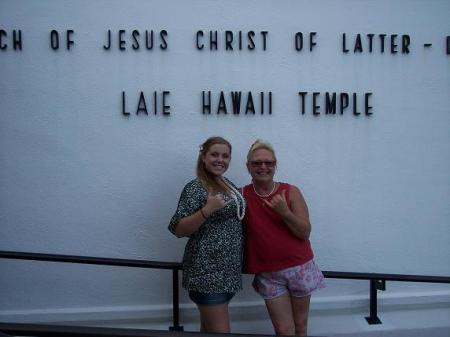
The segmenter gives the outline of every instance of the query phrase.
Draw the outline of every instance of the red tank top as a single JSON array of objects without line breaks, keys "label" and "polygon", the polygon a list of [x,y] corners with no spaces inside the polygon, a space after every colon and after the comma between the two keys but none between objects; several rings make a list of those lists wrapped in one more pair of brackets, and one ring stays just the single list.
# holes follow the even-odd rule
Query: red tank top
[{"label": "red tank top", "polygon": [[243,194],[247,203],[247,207],[245,219],[245,271],[248,273],[271,272],[306,263],[313,258],[313,254],[309,240],[300,239],[294,235],[283,221],[279,215],[264,203],[263,199],[271,200],[274,195],[279,194],[284,190],[287,201],[289,205],[289,193],[290,185],[286,183],[280,183],[278,189],[272,194],[266,197],[261,197],[256,194],[252,185],[248,185],[243,188]]}]

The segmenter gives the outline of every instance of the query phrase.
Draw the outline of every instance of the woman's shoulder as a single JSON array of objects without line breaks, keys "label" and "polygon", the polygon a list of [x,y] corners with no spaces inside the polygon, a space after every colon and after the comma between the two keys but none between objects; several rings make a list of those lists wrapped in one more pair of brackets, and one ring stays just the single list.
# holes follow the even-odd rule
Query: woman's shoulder
[{"label": "woman's shoulder", "polygon": [[292,189],[293,187],[293,189],[297,189],[299,188],[295,185],[285,182],[283,182],[279,181],[280,187]]},{"label": "woman's shoulder", "polygon": [[242,187],[241,188],[242,190],[247,191],[250,189],[251,191],[253,188],[253,187],[251,183],[246,185],[245,185]]},{"label": "woman's shoulder", "polygon": [[279,182],[280,186],[279,189],[280,191],[284,190],[290,193],[301,193],[300,190],[300,188],[295,185],[289,183],[283,182]]},{"label": "woman's shoulder", "polygon": [[293,185],[290,184],[286,182],[283,182],[279,181],[280,190],[281,189],[290,189]]},{"label": "woman's shoulder", "polygon": [[192,191],[204,190],[203,186],[198,178],[195,178],[186,183],[183,189],[183,191],[187,192]]},{"label": "woman's shoulder", "polygon": [[287,192],[287,196],[288,196],[290,200],[304,200],[304,198],[300,188],[295,185],[287,183],[284,183],[280,182],[280,193],[283,189]]},{"label": "woman's shoulder", "polygon": [[193,179],[188,182],[187,182],[185,186],[196,186],[201,185],[200,180],[197,178],[195,178]]},{"label": "woman's shoulder", "polygon": [[223,177],[226,183],[230,184],[232,186],[237,189],[239,188],[228,178],[224,176]]}]

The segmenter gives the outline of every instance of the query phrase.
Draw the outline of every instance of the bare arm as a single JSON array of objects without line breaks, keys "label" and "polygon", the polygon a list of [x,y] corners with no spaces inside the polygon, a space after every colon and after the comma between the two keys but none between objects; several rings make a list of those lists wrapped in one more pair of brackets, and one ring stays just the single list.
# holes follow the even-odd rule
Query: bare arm
[{"label": "bare arm", "polygon": [[[174,232],[177,237],[184,237],[189,236],[197,231],[201,226],[206,219],[207,218],[202,216],[202,209],[198,211],[189,216],[182,218],[175,226]],[[206,212],[205,215],[206,216]]]},{"label": "bare arm", "polygon": [[300,191],[297,187],[291,185],[289,192],[289,196],[290,202],[288,207],[285,195],[285,191],[282,191],[282,195],[278,194],[273,197],[269,203],[269,201],[265,201],[267,205],[280,215],[285,223],[294,235],[301,239],[309,239],[311,228],[308,209],[305,201]]}]

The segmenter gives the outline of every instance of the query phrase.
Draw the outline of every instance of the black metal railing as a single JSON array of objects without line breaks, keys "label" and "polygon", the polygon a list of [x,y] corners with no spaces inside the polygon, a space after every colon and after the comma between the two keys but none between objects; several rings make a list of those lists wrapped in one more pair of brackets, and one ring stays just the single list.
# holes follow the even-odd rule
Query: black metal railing
[{"label": "black metal railing", "polygon": [[123,259],[96,257],[52,254],[34,253],[10,251],[0,251],[0,258],[25,260],[38,261],[57,262],[83,264],[110,266],[128,267],[154,269],[161,269],[172,270],[172,291],[173,295],[172,300],[172,311],[173,325],[169,327],[169,330],[178,331],[182,331],[183,327],[179,325],[179,272],[182,268],[181,263],[173,262],[167,262],[127,259]]},{"label": "black metal railing", "polygon": [[431,283],[450,283],[450,277],[446,276],[409,275],[401,274],[370,273],[347,272],[330,271],[323,271],[324,276],[328,278],[362,280],[370,280],[369,307],[369,316],[365,317],[365,318],[369,324],[382,324],[377,314],[378,301],[377,298],[377,290],[386,290],[386,281],[412,282]]},{"label": "black metal railing", "polygon": [[[173,318],[173,325],[168,328],[172,331],[182,331],[183,327],[179,323],[179,272],[182,268],[181,263],[126,259],[65,255],[34,253],[10,251],[0,251],[0,258],[11,259],[72,263],[111,266],[129,267],[172,270],[172,274],[173,304],[172,308]],[[377,290],[385,290],[386,281],[413,282],[436,283],[443,283],[450,284],[450,276],[444,276],[409,275],[399,274],[370,273],[330,271],[322,271],[326,278],[359,280],[366,280],[370,281],[369,308],[369,316],[365,317],[369,324],[382,324],[377,315]]]}]

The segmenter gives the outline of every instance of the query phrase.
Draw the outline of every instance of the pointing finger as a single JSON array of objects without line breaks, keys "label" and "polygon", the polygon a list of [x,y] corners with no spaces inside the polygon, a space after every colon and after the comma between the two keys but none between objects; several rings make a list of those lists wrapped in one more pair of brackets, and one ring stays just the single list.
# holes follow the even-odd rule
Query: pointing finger
[{"label": "pointing finger", "polygon": [[272,208],[272,206],[273,208],[272,203],[265,199],[263,199],[264,204]]}]

